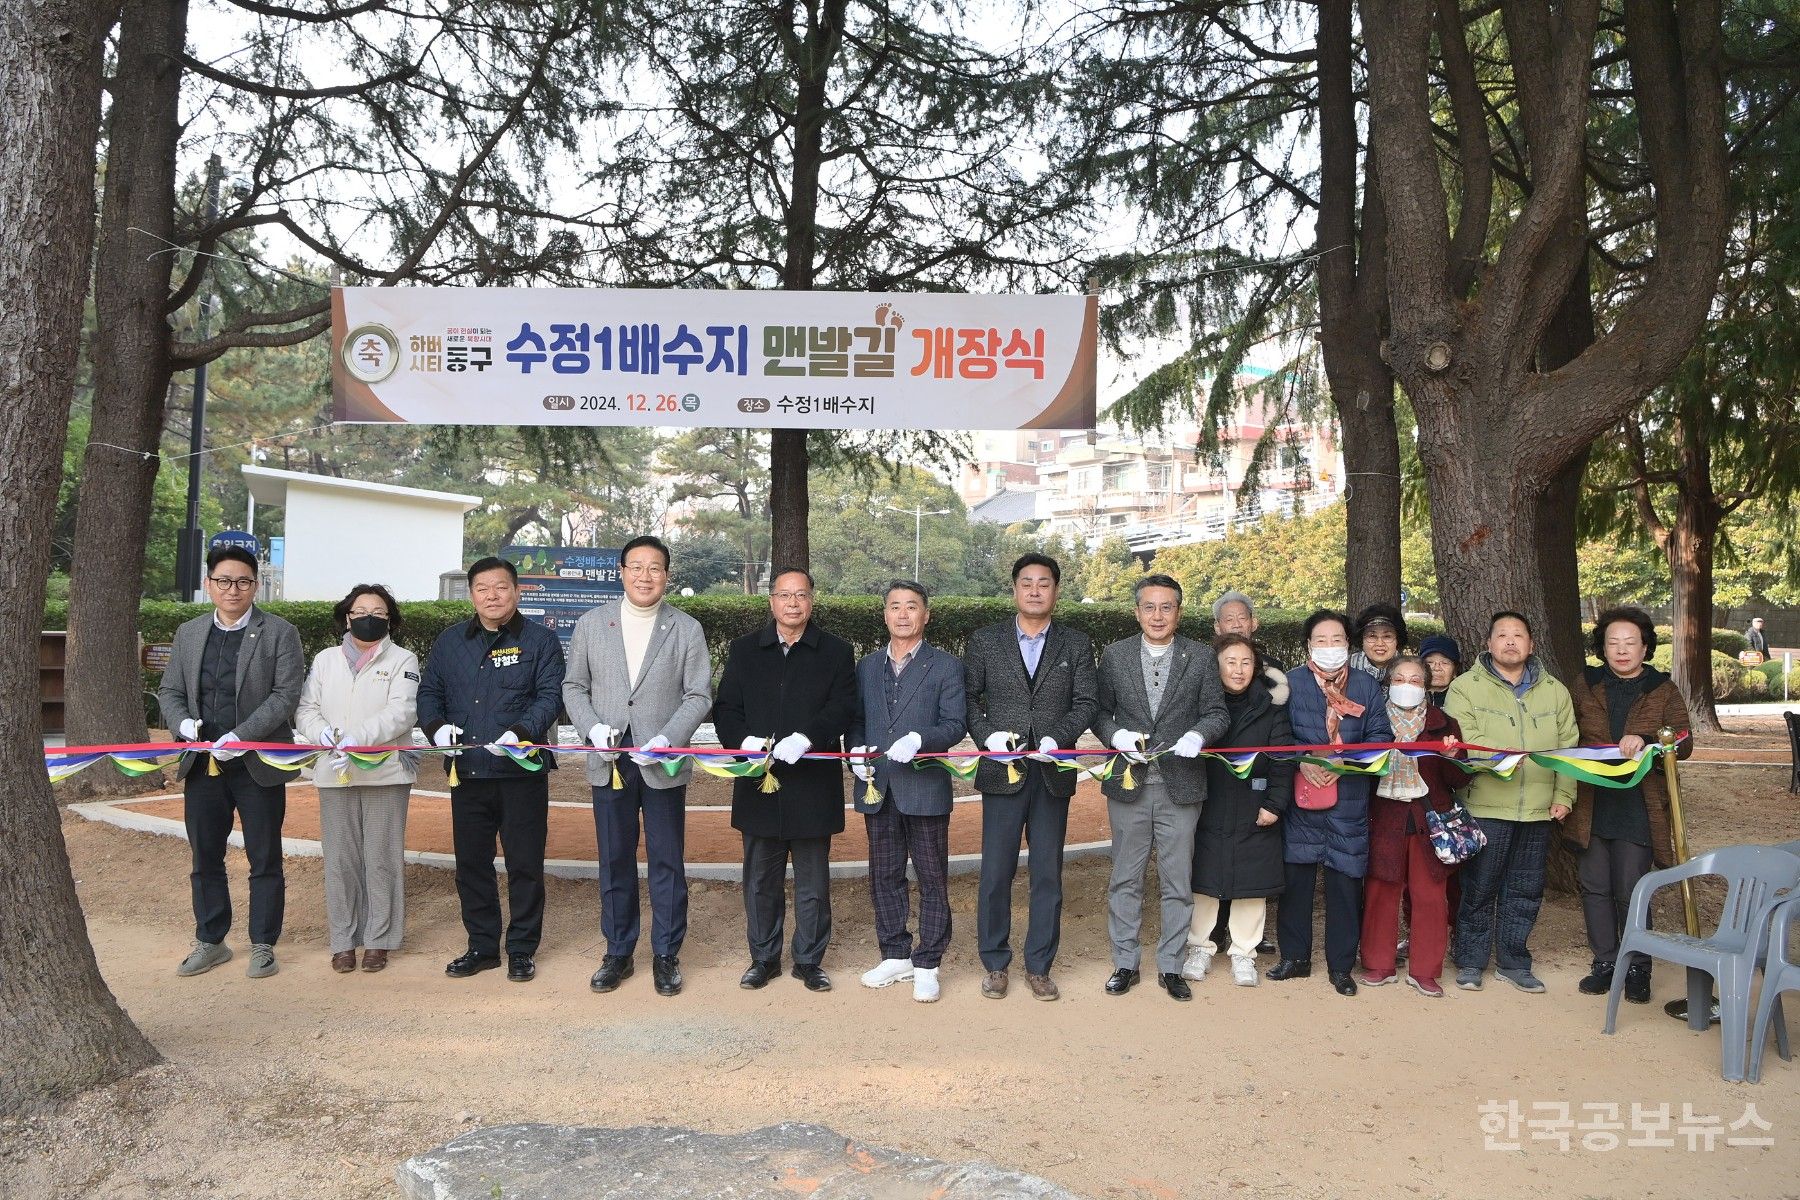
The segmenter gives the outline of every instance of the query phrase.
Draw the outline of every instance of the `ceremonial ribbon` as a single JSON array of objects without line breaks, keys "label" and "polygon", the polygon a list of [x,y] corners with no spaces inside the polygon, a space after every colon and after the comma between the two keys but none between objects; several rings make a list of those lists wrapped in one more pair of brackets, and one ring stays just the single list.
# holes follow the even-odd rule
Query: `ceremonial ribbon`
[{"label": "ceremonial ribbon", "polygon": [[[1199,757],[1217,761],[1239,779],[1248,777],[1259,757],[1311,763],[1341,776],[1380,777],[1390,772],[1393,755],[1443,758],[1470,775],[1486,774],[1509,780],[1527,760],[1548,770],[1599,787],[1618,789],[1636,786],[1653,767],[1659,753],[1672,750],[1689,736],[1685,730],[1667,747],[1653,742],[1628,759],[1614,746],[1587,746],[1541,751],[1495,748],[1461,742],[1448,754],[1442,741],[1241,747],[1202,751]],[[734,779],[760,779],[763,793],[778,791],[777,763],[768,749],[755,752],[709,747],[603,747],[522,743],[500,747],[508,758],[527,771],[543,770],[540,751],[562,754],[637,754],[674,777],[688,764],[710,776]],[[1132,767],[1146,765],[1173,752],[1171,746],[1128,754],[1117,750],[994,751],[978,750],[916,753],[912,769],[941,768],[965,783],[973,780],[984,758],[1004,763],[1016,783],[1018,759],[1031,758],[1083,777],[1107,782],[1116,776],[1127,791],[1136,787]],[[45,748],[46,769],[52,781],[64,780],[101,761],[109,761],[128,778],[148,775],[188,753],[208,753],[210,743],[152,743]],[[338,747],[234,741],[230,748],[254,754],[267,765],[294,773],[328,755],[342,755],[351,766],[367,770],[389,761],[394,754],[451,755],[488,750],[482,745],[448,747],[399,745]],[[809,750],[801,759],[873,764],[885,755]],[[452,758],[450,784],[459,786]],[[1457,758],[1464,751],[1488,757]]]}]

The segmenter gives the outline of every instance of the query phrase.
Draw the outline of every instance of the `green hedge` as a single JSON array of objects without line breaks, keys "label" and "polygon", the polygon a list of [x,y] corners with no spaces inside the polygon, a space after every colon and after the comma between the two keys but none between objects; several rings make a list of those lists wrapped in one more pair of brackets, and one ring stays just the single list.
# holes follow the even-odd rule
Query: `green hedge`
[{"label": "green hedge", "polygon": [[[761,628],[770,616],[765,596],[715,596],[671,597],[672,604],[694,616],[705,629],[716,672],[732,639]],[[980,598],[946,596],[933,600],[928,635],[933,644],[960,655],[972,630],[1012,618],[1014,610],[1010,597]],[[879,598],[868,596],[820,596],[815,607],[815,619],[824,628],[850,641],[860,655],[878,647],[886,640]],[[1060,604],[1055,619],[1087,633],[1098,648],[1138,631],[1129,603]],[[444,628],[468,619],[471,610],[466,602],[420,602],[403,602],[405,634],[401,641],[423,658]],[[320,601],[272,601],[261,607],[292,622],[299,629],[308,659],[340,638],[331,626],[332,603]],[[1266,610],[1260,614],[1259,636],[1271,654],[1290,666],[1303,659],[1301,628],[1306,613],[1292,610]],[[181,623],[208,611],[208,605],[154,600],[140,606],[140,632],[145,643],[168,643]],[[1211,612],[1186,616],[1181,633],[1204,640],[1212,636]],[[46,605],[45,628],[66,628],[66,604]],[[1408,621],[1414,642],[1442,628],[1429,621]],[[145,687],[153,721],[157,674],[145,672]]]}]

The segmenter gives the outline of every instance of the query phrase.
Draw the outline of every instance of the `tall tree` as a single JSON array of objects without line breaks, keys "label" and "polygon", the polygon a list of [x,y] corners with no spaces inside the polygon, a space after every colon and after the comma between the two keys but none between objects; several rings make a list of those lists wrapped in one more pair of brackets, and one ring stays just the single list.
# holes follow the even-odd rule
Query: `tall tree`
[{"label": "tall tree", "polygon": [[[95,387],[92,428],[78,508],[69,615],[68,736],[82,743],[126,743],[146,736],[137,675],[137,609],[169,379],[235,348],[287,346],[314,338],[330,326],[325,284],[262,261],[252,233],[274,227],[358,281],[387,284],[535,270],[568,247],[535,245],[536,231],[515,219],[543,185],[519,182],[537,176],[546,147],[571,138],[568,122],[588,110],[581,90],[566,86],[588,45],[589,12],[577,4],[546,5],[525,14],[515,6],[443,1],[404,13],[372,0],[320,12],[247,0],[228,0],[253,26],[246,71],[235,74],[187,51],[187,0],[127,0],[107,125],[107,167],[95,277]],[[210,205],[219,181],[212,177],[176,196],[183,133],[241,169],[217,213]],[[370,262],[358,253],[385,225],[393,251],[388,262]],[[355,74],[348,82],[313,80],[303,63],[342,65]],[[215,302],[223,325],[198,336],[197,309]],[[182,118],[183,79],[194,80],[197,111]],[[418,133],[430,124],[433,153],[422,153]]]},{"label": "tall tree", "polygon": [[[1141,213],[1145,224],[1129,248],[1099,259],[1099,277],[1120,293],[1109,317],[1113,334],[1160,339],[1192,326],[1192,345],[1127,393],[1114,411],[1132,425],[1157,427],[1180,412],[1198,417],[1206,451],[1246,402],[1286,406],[1307,420],[1326,420],[1326,408],[1314,404],[1314,361],[1322,359],[1325,390],[1343,435],[1349,527],[1349,594],[1352,605],[1400,599],[1400,480],[1393,377],[1380,352],[1386,329],[1386,222],[1359,130],[1366,122],[1366,98],[1350,0],[1286,7],[1245,0],[1117,0],[1099,11],[1076,41],[1082,84],[1071,91],[1079,132],[1063,149],[1076,169],[1118,206]],[[1252,349],[1284,358],[1282,378],[1258,387],[1238,387],[1239,370]]]},{"label": "tall tree", "polygon": [[1499,0],[1505,47],[1526,181],[1520,202],[1496,213],[1469,201],[1489,186],[1491,118],[1450,107],[1460,166],[1447,193],[1434,102],[1433,41],[1450,88],[1467,60],[1466,26],[1453,0],[1386,0],[1362,5],[1371,101],[1370,138],[1389,223],[1389,360],[1417,412],[1432,509],[1434,551],[1451,631],[1467,645],[1480,642],[1490,612],[1516,607],[1547,628],[1548,602],[1539,564],[1538,500],[1593,441],[1674,372],[1705,319],[1722,260],[1728,206],[1719,5],[1627,0],[1617,23],[1608,87],[1625,99],[1638,143],[1630,165],[1652,196],[1643,278],[1592,344],[1561,365],[1545,370],[1540,345],[1589,249],[1585,194],[1601,1]]},{"label": "tall tree", "polygon": [[[962,32],[975,25],[964,3],[931,4],[918,0],[780,0],[776,3],[647,0],[632,18],[646,99],[620,123],[612,157],[593,171],[607,211],[632,214],[621,251],[625,281],[635,285],[867,290],[963,290],[1048,283],[1074,259],[1068,233],[1084,199],[1052,170],[1027,176],[1038,113],[1053,89],[1045,73],[1016,49],[984,46]],[[805,566],[809,560],[807,475],[810,458],[828,436],[778,429],[771,436],[770,499],[775,561]]]},{"label": "tall tree", "polygon": [[770,563],[766,434],[748,429],[698,428],[687,430],[664,442],[658,449],[659,470],[676,481],[667,499],[679,525],[695,536],[723,538],[737,550],[735,569],[745,595],[756,592],[763,568]]},{"label": "tall tree", "polygon": [[0,1104],[0,1113],[11,1114],[124,1076],[156,1060],[155,1051],[122,1011],[100,976],[71,874],[59,816],[43,767],[35,646],[49,564],[52,517],[81,329],[86,256],[93,237],[92,191],[104,41],[117,7],[80,0],[7,0],[0,10],[8,35],[0,44],[0,138],[8,148],[0,162],[0,286],[0,458],[7,466],[0,474],[0,590],[9,600],[0,614],[0,640],[14,649],[0,663],[0,894]]}]

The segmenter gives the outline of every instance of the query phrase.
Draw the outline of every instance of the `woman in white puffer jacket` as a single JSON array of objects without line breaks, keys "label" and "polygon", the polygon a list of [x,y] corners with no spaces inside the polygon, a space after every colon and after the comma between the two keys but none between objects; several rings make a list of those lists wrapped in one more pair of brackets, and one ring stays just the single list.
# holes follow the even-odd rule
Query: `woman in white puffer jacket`
[{"label": "woman in white puffer jacket", "polygon": [[[388,952],[401,946],[404,926],[404,834],[410,790],[416,778],[417,754],[399,751],[377,765],[363,768],[341,753],[319,758],[312,773],[318,790],[332,969],[343,974],[357,969],[356,948],[365,948],[361,969],[372,973],[386,967]],[[392,640],[403,629],[400,610],[385,586],[359,583],[333,610],[334,624],[344,635],[341,643],[315,657],[294,720],[300,740],[313,745],[343,747],[412,744],[420,670],[416,656]]]}]

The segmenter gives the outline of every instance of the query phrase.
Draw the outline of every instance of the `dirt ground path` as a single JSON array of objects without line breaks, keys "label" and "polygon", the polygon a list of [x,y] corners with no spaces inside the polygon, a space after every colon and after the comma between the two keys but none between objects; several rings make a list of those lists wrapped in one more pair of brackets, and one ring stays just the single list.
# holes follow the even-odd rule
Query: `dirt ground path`
[{"label": "dirt ground path", "polygon": [[[1034,1003],[1022,987],[1001,1003],[977,995],[973,878],[952,881],[955,931],[940,1004],[915,1005],[906,986],[871,993],[855,977],[877,958],[867,893],[859,880],[834,886],[833,993],[815,996],[786,978],[757,993],[735,986],[745,960],[741,896],[735,885],[696,884],[681,997],[657,998],[644,971],[611,996],[586,990],[600,951],[595,885],[551,879],[539,980],[521,987],[495,973],[455,982],[441,968],[464,944],[449,872],[409,868],[407,947],[384,974],[337,976],[328,971],[319,861],[291,859],[281,974],[251,982],[238,961],[193,981],[173,976],[189,935],[185,844],[67,817],[64,826],[101,965],[112,987],[169,1064],[80,1101],[56,1117],[0,1126],[0,1194],[9,1197],[369,1197],[393,1195],[392,1164],[477,1124],[528,1121],[609,1125],[676,1124],[723,1132],[804,1119],[883,1145],[945,1158],[980,1157],[1041,1174],[1090,1197],[1789,1196],[1800,1194],[1800,1064],[1770,1059],[1760,1087],[1720,1081],[1717,1034],[1691,1035],[1659,1009],[1682,989],[1677,972],[1659,968],[1654,1007],[1625,1006],[1618,1036],[1601,1035],[1603,1002],[1574,991],[1587,959],[1575,897],[1552,897],[1533,941],[1549,994],[1529,997],[1499,983],[1432,1002],[1398,986],[1340,999],[1321,977],[1242,990],[1215,976],[1180,1006],[1152,986],[1108,998],[1104,858],[1069,864],[1058,1004]],[[1693,766],[1684,770],[1696,846],[1800,838],[1800,799],[1786,793],[1786,768]],[[1631,1105],[1670,1106],[1673,1147],[1581,1149],[1602,1105],[1617,1105],[1629,1139]],[[1485,1149],[1482,1106],[1493,1101],[1539,1119],[1566,1105],[1573,1150],[1519,1128],[1520,1150]],[[1718,1117],[1717,1148],[1688,1148],[1685,1132]],[[1730,1129],[1751,1104],[1768,1128]],[[243,904],[243,860],[233,852],[234,892]],[[1759,1137],[1772,1147],[1727,1146],[1725,1140]]]}]

